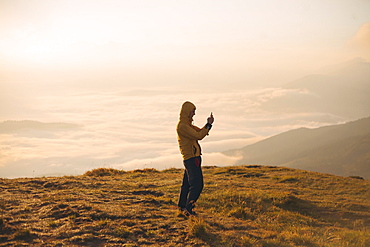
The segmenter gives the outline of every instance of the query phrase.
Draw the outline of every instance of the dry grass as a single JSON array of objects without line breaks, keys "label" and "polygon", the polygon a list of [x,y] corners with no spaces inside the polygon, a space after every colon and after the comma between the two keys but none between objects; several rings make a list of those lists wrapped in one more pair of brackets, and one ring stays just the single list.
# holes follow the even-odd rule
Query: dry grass
[{"label": "dry grass", "polygon": [[279,167],[249,166],[237,167],[204,167],[205,182],[206,186],[197,206],[198,217],[186,218],[177,211],[176,203],[182,176],[182,169],[172,169],[160,171],[153,169],[139,170],[128,172],[111,169],[100,168],[91,171],[82,176],[38,178],[0,179],[0,246],[164,246],[251,246],[255,247],[290,246],[336,247],[352,246],[361,247],[370,246],[370,181],[354,178],[348,178]]}]

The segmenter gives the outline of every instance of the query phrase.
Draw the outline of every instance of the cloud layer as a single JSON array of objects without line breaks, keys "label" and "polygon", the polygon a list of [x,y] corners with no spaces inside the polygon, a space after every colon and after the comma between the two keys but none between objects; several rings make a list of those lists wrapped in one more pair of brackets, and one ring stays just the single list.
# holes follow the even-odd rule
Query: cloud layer
[{"label": "cloud layer", "polygon": [[128,170],[147,167],[162,169],[173,167],[182,167],[182,160],[178,148],[175,129],[181,104],[188,99],[198,105],[194,125],[204,126],[208,115],[212,111],[216,120],[210,135],[201,141],[205,165],[232,165],[241,157],[227,157],[219,153],[226,150],[240,148],[269,136],[297,127],[315,127],[335,122],[339,119],[325,118],[326,114],[313,112],[272,112],[263,108],[264,104],[276,98],[306,92],[275,88],[247,91],[211,91],[206,94],[194,91],[158,90],[127,90],[111,92],[99,92],[95,91],[72,93],[59,92],[39,94],[34,98],[28,96],[24,111],[33,116],[32,121],[70,123],[80,127],[66,130],[60,130],[33,128],[25,129],[16,133],[1,133],[1,146],[0,171],[1,177],[7,177],[80,174],[90,169],[101,167],[110,167]]}]

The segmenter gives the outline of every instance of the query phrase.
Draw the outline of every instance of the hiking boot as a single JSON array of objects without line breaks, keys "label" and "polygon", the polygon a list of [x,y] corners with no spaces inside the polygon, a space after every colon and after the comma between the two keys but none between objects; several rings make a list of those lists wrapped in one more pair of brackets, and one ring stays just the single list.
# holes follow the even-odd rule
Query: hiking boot
[{"label": "hiking boot", "polygon": [[194,206],[195,208],[195,203],[193,202],[194,203],[189,203],[184,209],[185,216],[186,215],[188,216],[193,215],[197,215],[196,212],[193,211]]},{"label": "hiking boot", "polygon": [[190,212],[188,209],[184,208],[182,208],[182,212],[185,216],[189,217],[191,216],[195,216],[198,214],[196,212],[191,210]]}]

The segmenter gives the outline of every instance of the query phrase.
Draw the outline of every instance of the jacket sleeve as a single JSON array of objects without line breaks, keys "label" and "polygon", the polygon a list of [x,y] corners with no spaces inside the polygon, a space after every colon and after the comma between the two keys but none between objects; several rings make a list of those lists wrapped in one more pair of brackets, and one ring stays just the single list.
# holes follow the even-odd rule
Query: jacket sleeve
[{"label": "jacket sleeve", "polygon": [[196,127],[196,129],[192,128],[191,126],[182,124],[183,125],[179,125],[178,132],[179,134],[184,136],[187,138],[192,139],[201,140],[208,134],[209,130],[205,128],[199,129],[201,128]]}]

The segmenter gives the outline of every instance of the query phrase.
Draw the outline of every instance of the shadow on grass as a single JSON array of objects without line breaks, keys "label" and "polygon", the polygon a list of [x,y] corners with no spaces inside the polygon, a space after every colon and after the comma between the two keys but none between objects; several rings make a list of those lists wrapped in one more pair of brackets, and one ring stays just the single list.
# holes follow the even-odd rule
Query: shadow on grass
[{"label": "shadow on grass", "polygon": [[[343,212],[343,208],[339,209],[331,207],[321,207],[316,205],[310,201],[298,198],[293,195],[289,195],[287,198],[280,203],[275,205],[285,210],[298,213],[302,215],[310,217],[320,221],[324,221],[328,223],[339,222],[343,223],[346,222],[350,222],[354,219],[370,221],[370,217],[359,212],[357,213],[352,211]],[[361,207],[362,210],[365,207]]]}]

